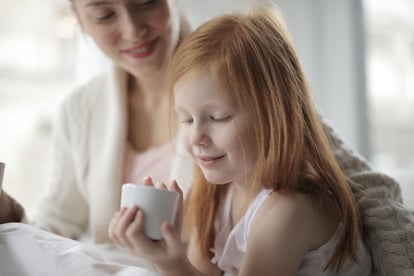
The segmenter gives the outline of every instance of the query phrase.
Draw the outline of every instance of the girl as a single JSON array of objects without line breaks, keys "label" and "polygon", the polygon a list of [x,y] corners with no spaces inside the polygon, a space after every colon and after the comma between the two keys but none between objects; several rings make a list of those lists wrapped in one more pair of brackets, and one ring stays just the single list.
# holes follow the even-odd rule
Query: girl
[{"label": "girl", "polygon": [[[187,258],[177,229],[167,224],[163,225],[164,242],[154,244],[141,233],[145,215],[137,208],[123,209],[115,215],[110,225],[109,234],[115,241],[135,254],[152,262],[163,275],[226,275],[326,275],[330,273],[337,275],[370,275],[371,259],[361,239],[361,227],[359,213],[351,190],[341,169],[334,158],[313,104],[300,63],[281,17],[275,9],[261,8],[248,15],[234,14],[216,18],[200,27],[179,47],[172,61],[170,80],[175,109],[180,123],[180,140],[196,163],[194,183],[185,210],[184,233],[189,235]],[[171,189],[180,191],[177,184],[173,182]]]}]

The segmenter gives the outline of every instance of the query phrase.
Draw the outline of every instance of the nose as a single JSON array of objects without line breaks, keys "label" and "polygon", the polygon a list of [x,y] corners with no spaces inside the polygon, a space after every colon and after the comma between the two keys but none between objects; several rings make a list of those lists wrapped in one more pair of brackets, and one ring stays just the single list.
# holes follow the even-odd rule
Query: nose
[{"label": "nose", "polygon": [[147,28],[144,22],[137,17],[137,16],[132,13],[128,11],[129,12],[126,12],[123,20],[121,26],[122,33],[124,38],[128,40],[137,41],[143,38],[147,32]]},{"label": "nose", "polygon": [[208,145],[210,140],[207,134],[206,127],[202,123],[198,123],[194,122],[192,127],[191,130],[190,136],[189,138],[191,145],[196,146],[206,146]]}]

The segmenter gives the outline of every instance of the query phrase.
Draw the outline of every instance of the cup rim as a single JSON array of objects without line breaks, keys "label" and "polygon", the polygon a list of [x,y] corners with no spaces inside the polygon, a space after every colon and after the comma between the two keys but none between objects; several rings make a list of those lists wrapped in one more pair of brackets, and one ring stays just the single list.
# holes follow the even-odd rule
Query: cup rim
[{"label": "cup rim", "polygon": [[177,193],[178,195],[178,192],[165,189],[157,188],[153,186],[150,186],[141,184],[137,184],[128,182],[121,185],[122,188],[127,187],[127,188],[129,187],[133,189],[140,189],[155,190],[163,192],[173,193]]}]

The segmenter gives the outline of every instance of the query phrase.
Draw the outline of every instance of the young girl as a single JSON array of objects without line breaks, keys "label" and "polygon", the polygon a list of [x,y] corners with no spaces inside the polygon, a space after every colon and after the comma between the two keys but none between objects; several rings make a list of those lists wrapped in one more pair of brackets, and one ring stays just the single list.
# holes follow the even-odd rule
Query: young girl
[{"label": "young girl", "polygon": [[[157,243],[148,240],[141,231],[145,215],[137,208],[123,209],[114,216],[110,226],[109,236],[133,253],[152,262],[163,275],[275,275],[370,275],[371,259],[361,239],[361,226],[357,207],[345,176],[334,158],[312,102],[311,96],[299,61],[280,15],[273,9],[261,8],[248,15],[236,14],[227,15],[211,20],[189,36],[178,49],[172,62],[170,79],[175,108],[181,125],[179,138],[196,163],[195,178],[185,211],[184,231],[190,235],[187,256],[177,228],[165,223],[163,229],[164,241]],[[180,190],[174,181],[170,190]]]}]

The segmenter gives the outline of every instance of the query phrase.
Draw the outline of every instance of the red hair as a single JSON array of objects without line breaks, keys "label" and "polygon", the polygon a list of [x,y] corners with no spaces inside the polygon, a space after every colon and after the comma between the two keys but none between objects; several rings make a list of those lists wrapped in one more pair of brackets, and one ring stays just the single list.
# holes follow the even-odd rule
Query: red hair
[{"label": "red hair", "polygon": [[[246,15],[235,13],[218,17],[202,25],[186,39],[178,48],[171,64],[169,79],[171,96],[176,82],[183,77],[192,76],[205,70],[215,77],[230,102],[243,110],[253,119],[252,130],[256,135],[257,147],[257,162],[253,171],[254,180],[251,185],[252,196],[263,188],[279,191],[306,193],[332,205],[340,217],[342,225],[339,241],[334,253],[327,266],[330,270],[338,270],[348,257],[354,258],[360,233],[359,215],[353,195],[345,176],[334,157],[313,104],[311,95],[298,58],[282,18],[276,9],[263,8]],[[196,167],[194,183],[186,205],[184,228],[195,229],[198,238],[200,254],[208,259],[212,257],[210,249],[213,247],[215,238],[214,219],[220,204],[227,190],[226,185],[213,185],[207,182],[200,170]]]}]

